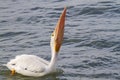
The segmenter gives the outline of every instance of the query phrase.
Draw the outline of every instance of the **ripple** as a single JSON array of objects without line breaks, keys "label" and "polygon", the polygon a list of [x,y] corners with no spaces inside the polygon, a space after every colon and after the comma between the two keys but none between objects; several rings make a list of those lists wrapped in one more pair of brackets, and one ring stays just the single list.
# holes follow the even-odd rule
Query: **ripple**
[{"label": "ripple", "polygon": [[4,23],[9,22],[5,20],[1,20],[3,21],[0,21],[0,23]]},{"label": "ripple", "polygon": [[104,57],[99,57],[95,58],[95,59],[105,62],[111,62],[111,59]]},{"label": "ripple", "polygon": [[102,1],[104,2],[93,3],[95,4],[85,5],[86,4],[82,5],[84,4],[78,5],[79,7],[80,8],[76,7],[70,7],[71,10],[68,12],[68,14],[74,11],[75,12],[77,13],[71,13],[75,15],[73,16],[78,16],[83,15],[84,16],[89,15],[87,16],[91,15],[96,16],[94,17],[99,16],[101,15],[105,17],[105,15],[109,16],[108,15],[112,16],[110,15],[115,13],[119,14],[120,13],[120,9],[119,5],[118,5],[113,1]]},{"label": "ripple", "polygon": [[111,51],[114,52],[120,52],[120,45],[116,47]]},{"label": "ripple", "polygon": [[88,76],[90,76],[96,78],[115,78],[113,77],[117,74],[115,73],[100,73],[98,74],[92,74]]},{"label": "ripple", "polygon": [[97,2],[100,3],[104,4],[115,3],[113,1],[100,1],[102,2]]},{"label": "ripple", "polygon": [[43,18],[40,16],[32,16],[26,20],[25,23],[28,24],[32,24],[39,23],[40,22],[40,18]]},{"label": "ripple", "polygon": [[117,45],[119,42],[112,42],[104,40],[99,40],[101,41],[92,41],[89,43],[85,42],[87,43],[83,43],[79,45],[76,45],[76,47],[80,47],[85,46],[91,47],[99,49],[108,48],[110,48]]},{"label": "ripple", "polygon": [[111,10],[112,12],[117,13],[119,14],[120,12],[120,8],[116,8],[113,10]]},{"label": "ripple", "polygon": [[23,34],[27,33],[25,32],[7,32],[3,34],[0,34],[0,37],[11,37]]},{"label": "ripple", "polygon": [[35,7],[30,9],[30,10],[34,11],[35,10],[44,9],[40,7]]},{"label": "ripple", "polygon": [[102,62],[91,62],[87,64],[88,66],[93,67],[98,67],[102,66],[103,67],[105,65],[107,65]]},{"label": "ripple", "polygon": [[53,0],[53,2],[64,2],[66,0]]},{"label": "ripple", "polygon": [[89,15],[90,15],[93,14],[91,15],[98,14],[104,14],[105,8],[101,9],[103,8],[95,8],[89,7],[85,7],[85,9],[84,7],[80,13],[82,16],[82,14],[86,15],[84,14]]}]

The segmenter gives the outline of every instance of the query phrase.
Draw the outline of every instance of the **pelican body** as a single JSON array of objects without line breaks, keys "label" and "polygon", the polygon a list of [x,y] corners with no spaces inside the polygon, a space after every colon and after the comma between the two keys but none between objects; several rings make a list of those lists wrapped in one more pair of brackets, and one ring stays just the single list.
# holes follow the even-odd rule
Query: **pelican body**
[{"label": "pelican body", "polygon": [[62,43],[64,32],[65,19],[66,13],[66,7],[65,7],[58,21],[54,31],[53,32],[51,36],[50,47],[51,45],[51,58],[50,62],[47,61],[37,56],[33,55],[29,55],[25,54],[16,56],[15,59],[10,60],[7,64],[4,65],[7,66],[9,70],[10,69],[12,73],[12,76],[15,72],[26,76],[31,76],[38,77],[43,76],[50,73],[55,71],[55,64],[57,60],[58,53]]}]

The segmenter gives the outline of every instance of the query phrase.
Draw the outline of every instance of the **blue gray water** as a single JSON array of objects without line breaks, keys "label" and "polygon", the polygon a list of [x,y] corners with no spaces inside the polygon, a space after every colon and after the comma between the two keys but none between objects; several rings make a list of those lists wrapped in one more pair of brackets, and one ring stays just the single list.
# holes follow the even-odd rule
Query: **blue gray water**
[{"label": "blue gray water", "polygon": [[[0,80],[120,80],[120,0],[0,0]],[[67,15],[65,29],[65,34],[63,44],[59,54],[57,65],[58,71],[57,73],[52,74],[42,77],[37,78],[31,77],[26,77],[19,74],[17,74],[13,76],[10,75],[10,71],[5,67],[1,65],[6,63],[17,55],[24,54],[31,54],[39,56],[45,59],[50,60],[50,36],[62,11],[65,5],[66,7],[67,5]]]}]

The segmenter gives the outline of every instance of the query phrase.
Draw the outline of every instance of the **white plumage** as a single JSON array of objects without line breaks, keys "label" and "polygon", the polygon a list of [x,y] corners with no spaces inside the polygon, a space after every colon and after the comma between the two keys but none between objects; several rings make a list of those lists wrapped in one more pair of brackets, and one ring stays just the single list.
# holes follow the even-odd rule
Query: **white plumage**
[{"label": "white plumage", "polygon": [[15,69],[16,72],[27,76],[42,76],[46,74],[48,72],[44,71],[48,69],[47,68],[49,64],[49,62],[37,56],[33,55],[22,54],[24,55],[20,55],[16,56],[16,58],[11,60],[11,61],[7,63],[7,66],[10,70]]},{"label": "white plumage", "polygon": [[5,64],[12,72],[13,75],[16,72],[26,76],[34,76],[36,77],[43,76],[50,73],[55,71],[55,65],[57,58],[58,53],[61,45],[62,43],[64,31],[65,18],[66,12],[66,8],[64,8],[64,10],[61,15],[56,26],[56,27],[51,36],[51,43],[50,41],[52,56],[50,62],[47,61],[37,56],[33,55],[29,55],[25,54],[16,56],[15,59],[10,60],[10,62],[9,62],[6,64]]}]

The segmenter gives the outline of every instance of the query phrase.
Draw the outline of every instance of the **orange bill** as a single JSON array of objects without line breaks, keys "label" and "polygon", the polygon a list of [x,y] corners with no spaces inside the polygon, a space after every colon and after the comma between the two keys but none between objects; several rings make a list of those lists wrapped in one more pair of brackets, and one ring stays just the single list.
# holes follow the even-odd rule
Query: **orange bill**
[{"label": "orange bill", "polygon": [[15,69],[12,69],[11,71],[11,75],[14,75],[15,73]]},{"label": "orange bill", "polygon": [[58,20],[57,24],[53,33],[54,33],[55,37],[54,40],[55,38],[55,51],[58,52],[61,46],[63,40],[64,32],[65,21],[66,15],[66,7],[65,7],[61,15],[60,16],[59,20]]}]

